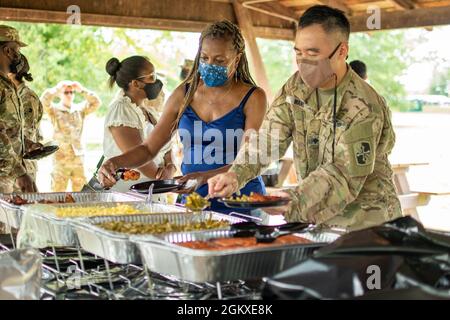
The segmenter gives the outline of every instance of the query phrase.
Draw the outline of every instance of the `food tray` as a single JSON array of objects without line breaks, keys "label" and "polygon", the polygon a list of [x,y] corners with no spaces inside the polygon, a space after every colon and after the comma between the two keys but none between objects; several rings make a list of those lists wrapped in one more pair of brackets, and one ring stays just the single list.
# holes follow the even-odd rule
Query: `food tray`
[{"label": "food tray", "polygon": [[[137,209],[146,210],[147,208],[144,202],[110,202],[106,203],[95,203],[73,204],[29,205],[24,213],[23,219],[19,233],[19,238],[23,234],[27,234],[29,238],[34,239],[38,236],[40,245],[37,247],[46,246],[53,246],[57,247],[66,246],[75,246],[78,244],[76,234],[72,227],[71,222],[80,219],[86,219],[81,217],[73,218],[63,218],[55,216],[52,210],[59,208],[79,208],[95,206],[112,207],[119,205],[126,204]],[[153,204],[148,211],[150,215],[153,212],[177,212],[183,210],[174,206],[158,204]]]},{"label": "food tray", "polygon": [[199,214],[173,213],[166,214],[140,215],[91,217],[77,220],[71,223],[76,231],[81,247],[85,250],[115,263],[127,264],[132,263],[137,264],[141,261],[138,249],[134,243],[130,241],[131,235],[107,230],[95,225],[104,222],[117,221],[151,223],[160,223],[167,219],[171,223],[183,224],[192,221],[204,221],[210,217],[215,220],[228,220],[231,224],[245,221],[242,219],[217,213],[209,212],[203,212]]},{"label": "food tray", "polygon": [[313,232],[298,234],[303,237],[314,242],[310,244],[293,244],[280,246],[256,248],[247,248],[218,251],[192,249],[179,246],[175,243],[226,237],[232,237],[231,231],[215,231],[176,233],[150,237],[146,236],[132,236],[131,241],[135,242],[140,251],[142,260],[151,271],[176,277],[182,280],[194,282],[216,282],[238,280],[255,279],[273,275],[290,267],[309,256],[316,250],[337,239],[340,235],[333,233],[317,233]]},{"label": "food tray", "polygon": [[123,193],[111,191],[112,192],[104,192],[100,193],[92,192],[74,192],[66,193],[62,192],[56,193],[22,193],[0,194],[0,221],[10,227],[18,229],[20,227],[21,219],[24,209],[33,204],[17,205],[12,204],[6,201],[13,196],[17,195],[26,200],[30,201],[45,200],[60,201],[64,200],[66,195],[71,194],[77,203],[108,202],[119,202],[142,201],[142,197],[129,193]]}]

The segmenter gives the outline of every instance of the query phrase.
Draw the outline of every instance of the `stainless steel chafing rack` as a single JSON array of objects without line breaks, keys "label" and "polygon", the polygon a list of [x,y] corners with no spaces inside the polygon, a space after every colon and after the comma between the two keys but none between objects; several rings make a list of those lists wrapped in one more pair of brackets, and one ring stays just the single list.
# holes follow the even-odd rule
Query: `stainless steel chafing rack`
[{"label": "stainless steel chafing rack", "polygon": [[[216,282],[195,282],[182,279],[167,272],[159,273],[148,269],[146,263],[142,266],[134,264],[119,264],[109,263],[104,259],[88,253],[81,249],[67,248],[47,248],[42,251],[43,262],[42,293],[41,299],[143,299],[260,299],[261,279],[249,281],[239,280]],[[337,234],[324,232],[319,234],[303,234],[303,237],[323,241],[335,240]],[[188,240],[195,239],[203,239],[207,236],[203,232],[201,236],[166,234],[159,238],[184,239]],[[213,232],[223,236],[228,231],[222,230]]]},{"label": "stainless steel chafing rack", "polygon": [[131,264],[123,265],[111,264],[108,268],[104,260],[82,251],[83,258],[87,269],[80,269],[80,260],[76,257],[78,252],[68,249],[57,249],[62,268],[61,272],[55,269],[52,256],[54,252],[43,250],[43,257],[44,275],[42,281],[42,299],[153,299],[215,299],[219,297],[223,299],[259,299],[260,282],[248,283],[240,280],[222,283],[218,286],[211,283],[203,283],[199,284],[180,280],[173,277],[150,272],[145,267]]},{"label": "stainless steel chafing rack", "polygon": [[179,233],[167,234],[156,236],[134,236],[130,239],[136,243],[140,251],[143,262],[151,271],[170,275],[185,281],[200,282],[216,282],[240,279],[253,279],[272,275],[283,270],[308,257],[317,249],[337,239],[339,235],[332,232],[323,232],[319,233],[309,232],[298,235],[311,241],[311,244],[291,244],[279,246],[273,246],[254,248],[246,248],[218,251],[192,249],[176,245],[177,243],[191,241],[202,240],[202,241],[215,238],[232,237],[231,231],[214,231]]},{"label": "stainless steel chafing rack", "polygon": [[[204,212],[195,214],[189,213],[172,213],[145,215],[111,216],[105,217],[95,217],[82,219],[71,222],[76,231],[81,246],[84,250],[97,255],[115,263],[127,264],[132,263],[140,263],[141,259],[137,247],[130,239],[131,235],[127,234],[110,231],[96,225],[100,223],[115,221],[149,223],[149,224],[160,223],[166,221],[177,224],[185,224],[191,222],[200,222],[208,219],[228,221],[231,224],[245,221],[243,219],[214,212]],[[176,208],[181,212],[185,212],[182,208]]]},{"label": "stainless steel chafing rack", "polygon": [[114,202],[118,202],[143,201],[143,199],[140,195],[131,193],[123,193],[111,191],[109,192],[103,192],[99,193],[91,192],[73,192],[67,193],[63,192],[45,193],[22,193],[0,194],[0,222],[1,222],[12,228],[19,229],[23,212],[25,208],[33,204],[33,203],[21,205],[15,205],[7,201],[15,196],[20,196],[21,198],[30,202],[34,202],[42,200],[53,201],[63,201],[67,195],[71,195],[74,199],[76,203]]}]

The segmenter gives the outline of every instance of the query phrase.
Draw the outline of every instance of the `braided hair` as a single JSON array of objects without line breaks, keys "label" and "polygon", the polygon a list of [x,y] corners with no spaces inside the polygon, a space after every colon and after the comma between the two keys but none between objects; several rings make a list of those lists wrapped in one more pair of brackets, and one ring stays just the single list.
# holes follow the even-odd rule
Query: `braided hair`
[{"label": "braided hair", "polygon": [[241,55],[235,76],[237,81],[239,80],[250,85],[257,86],[250,73],[248,60],[245,51],[245,41],[238,26],[227,20],[223,20],[221,21],[215,22],[207,26],[202,32],[199,41],[199,45],[196,57],[192,68],[186,79],[183,81],[182,86],[188,86],[188,90],[185,96],[183,106],[180,110],[174,125],[174,129],[177,127],[182,115],[191,102],[196,91],[200,80],[200,76],[198,70],[203,41],[206,38],[230,40],[237,53]]}]

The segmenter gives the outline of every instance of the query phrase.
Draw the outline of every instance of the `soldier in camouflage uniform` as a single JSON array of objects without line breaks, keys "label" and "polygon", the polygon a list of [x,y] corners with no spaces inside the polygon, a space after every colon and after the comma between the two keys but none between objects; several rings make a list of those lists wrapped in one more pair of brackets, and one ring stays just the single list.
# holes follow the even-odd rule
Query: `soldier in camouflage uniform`
[{"label": "soldier in camouflage uniform", "polygon": [[[390,112],[383,98],[345,63],[348,51],[349,23],[341,11],[324,6],[316,6],[307,10],[300,20],[295,45],[299,70],[284,85],[268,111],[262,128],[255,140],[251,138],[242,148],[229,172],[209,179],[209,193],[215,196],[228,196],[262,171],[266,165],[284,155],[289,145],[293,142],[295,168],[300,180],[297,188],[276,194],[292,198],[290,204],[284,207],[271,209],[269,213],[283,213],[288,221],[304,221],[329,227],[334,226],[355,230],[377,225],[401,216],[401,208],[392,179],[393,173],[388,158],[395,141]],[[263,163],[259,149],[268,150],[268,159]]]},{"label": "soldier in camouflage uniform", "polygon": [[[65,192],[70,179],[73,191],[80,191],[86,182],[84,171],[83,158],[84,152],[81,140],[84,120],[87,115],[94,112],[99,107],[101,102],[99,97],[93,92],[81,86],[79,83],[70,81],[62,81],[55,87],[44,91],[41,98],[44,110],[49,116],[54,128],[54,140],[59,143],[60,149],[55,153],[52,177],[52,190],[56,192]],[[85,101],[78,103],[74,103],[74,92],[78,92],[84,97]],[[56,104],[52,102],[56,97],[60,97],[60,102]]]},{"label": "soldier in camouflage uniform", "polygon": [[[27,173],[23,159],[23,155],[25,151],[25,140],[23,131],[24,121],[23,109],[15,86],[8,77],[8,73],[17,71],[17,67],[20,62],[20,47],[27,46],[20,39],[17,30],[8,26],[0,25],[0,193],[9,193],[13,191],[13,186],[17,182],[21,191],[27,192],[31,192],[35,191],[32,179]],[[0,223],[0,233],[4,232],[4,226]]]},{"label": "soldier in camouflage uniform", "polygon": [[[16,87],[19,96],[21,100],[24,113],[24,119],[25,123],[24,130],[24,134],[26,138],[32,141],[38,142],[42,141],[42,137],[40,133],[40,124],[43,114],[43,108],[38,96],[32,89],[27,86],[25,81],[33,81],[32,75],[29,73],[30,67],[27,58],[22,54],[20,64],[17,68],[17,73],[13,74],[14,73],[9,74],[9,77]],[[32,178],[36,183],[37,160],[24,160],[27,172]],[[14,187],[14,192],[19,192],[20,190],[16,184]]]}]

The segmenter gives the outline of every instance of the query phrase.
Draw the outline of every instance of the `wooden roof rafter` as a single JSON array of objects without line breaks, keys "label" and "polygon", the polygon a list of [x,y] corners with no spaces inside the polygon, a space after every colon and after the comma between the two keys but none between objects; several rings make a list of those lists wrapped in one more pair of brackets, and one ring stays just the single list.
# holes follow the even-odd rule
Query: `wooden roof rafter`
[{"label": "wooden roof rafter", "polygon": [[[0,20],[53,23],[66,23],[67,17],[66,8],[73,4],[79,5],[82,13],[81,20],[83,25],[169,30],[199,32],[209,23],[218,20],[227,19],[236,23],[237,21],[233,7],[233,0],[167,0],[161,1],[133,0],[133,6],[129,6],[127,0],[42,0],[38,1],[24,0],[0,0]],[[381,11],[381,29],[389,29],[419,27],[428,27],[450,24],[450,0],[293,0],[236,0],[249,9],[255,36],[264,38],[289,40],[294,38],[296,22],[302,13],[309,7],[316,4],[323,4],[332,6],[343,10],[349,18],[352,31],[356,32],[373,31],[368,29],[367,20],[371,15],[369,6],[377,6]]]},{"label": "wooden roof rafter", "polygon": [[395,6],[401,10],[411,10],[417,8],[417,4],[412,0],[390,0]]},{"label": "wooden roof rafter", "polygon": [[319,0],[317,1],[319,4],[331,6],[343,11],[344,12],[349,16],[352,15],[352,12],[350,8],[346,5],[344,1],[340,0]]}]

